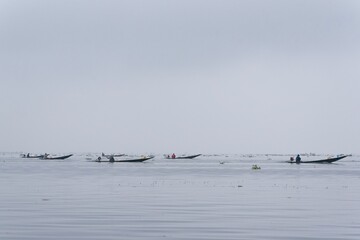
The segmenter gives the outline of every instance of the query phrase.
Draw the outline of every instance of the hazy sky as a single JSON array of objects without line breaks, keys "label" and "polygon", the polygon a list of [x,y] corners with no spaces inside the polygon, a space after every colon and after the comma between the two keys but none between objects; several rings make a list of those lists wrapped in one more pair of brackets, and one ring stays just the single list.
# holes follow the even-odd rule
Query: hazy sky
[{"label": "hazy sky", "polygon": [[51,152],[67,152],[184,153],[288,153],[305,152],[328,153],[360,153],[360,1],[340,1],[224,0],[103,1],[67,0],[52,1],[0,0],[0,151]]}]

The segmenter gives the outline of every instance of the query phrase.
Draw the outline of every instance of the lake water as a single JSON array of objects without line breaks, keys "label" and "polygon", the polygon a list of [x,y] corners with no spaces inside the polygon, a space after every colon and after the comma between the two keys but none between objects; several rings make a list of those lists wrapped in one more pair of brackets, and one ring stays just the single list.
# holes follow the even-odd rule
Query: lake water
[{"label": "lake water", "polygon": [[[258,155],[206,155],[190,160],[167,160],[158,155],[153,159],[143,163],[99,163],[86,160],[90,155],[77,154],[66,160],[52,160],[22,159],[16,154],[5,153],[0,156],[0,239],[8,240],[41,239],[203,239],[324,239],[360,239],[360,165],[358,156],[349,157],[332,164],[289,164],[284,162],[290,156]],[[253,163],[259,165],[261,170],[252,170]],[[96,153],[90,156],[95,160]]]}]

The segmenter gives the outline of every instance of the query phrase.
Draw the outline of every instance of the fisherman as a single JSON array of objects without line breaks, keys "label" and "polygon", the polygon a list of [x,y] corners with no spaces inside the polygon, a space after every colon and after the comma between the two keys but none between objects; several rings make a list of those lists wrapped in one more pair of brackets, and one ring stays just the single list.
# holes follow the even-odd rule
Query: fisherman
[{"label": "fisherman", "polygon": [[298,154],[296,158],[296,163],[300,163],[301,162],[301,158],[299,154]]},{"label": "fisherman", "polygon": [[177,158],[175,157],[177,156],[173,153],[171,157],[173,159]]}]

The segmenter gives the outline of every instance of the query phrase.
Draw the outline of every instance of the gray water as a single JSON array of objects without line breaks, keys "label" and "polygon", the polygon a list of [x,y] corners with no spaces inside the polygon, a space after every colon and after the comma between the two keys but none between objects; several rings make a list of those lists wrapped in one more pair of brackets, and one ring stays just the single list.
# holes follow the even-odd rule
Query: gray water
[{"label": "gray water", "polygon": [[[22,159],[14,154],[1,154],[0,162],[0,239],[172,239],[360,239],[360,183],[359,158],[355,156],[346,158],[334,164],[289,164],[284,162],[290,156],[242,155],[209,155],[190,160],[165,160],[160,154],[152,160],[142,163],[99,163],[86,160],[89,156],[79,153],[66,160],[50,160]],[[259,165],[261,170],[252,170],[253,163]],[[95,154],[90,157],[95,159]]]}]

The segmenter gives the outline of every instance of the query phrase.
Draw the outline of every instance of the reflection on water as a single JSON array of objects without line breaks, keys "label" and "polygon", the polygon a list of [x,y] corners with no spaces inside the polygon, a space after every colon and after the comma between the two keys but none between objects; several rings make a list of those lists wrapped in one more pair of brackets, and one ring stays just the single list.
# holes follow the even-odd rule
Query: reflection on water
[{"label": "reflection on water", "polygon": [[[86,161],[86,155],[76,155],[68,160],[56,161],[48,161],[33,159],[23,159],[10,155],[2,155],[0,159],[0,239],[360,239],[360,184],[359,164],[356,156],[346,158],[335,164],[314,164],[300,165],[283,163],[289,157],[277,156],[255,156],[229,155],[204,156],[191,160],[166,160],[160,155],[153,160],[142,163],[99,163]],[[259,165],[262,170],[252,170],[253,163]]]}]

